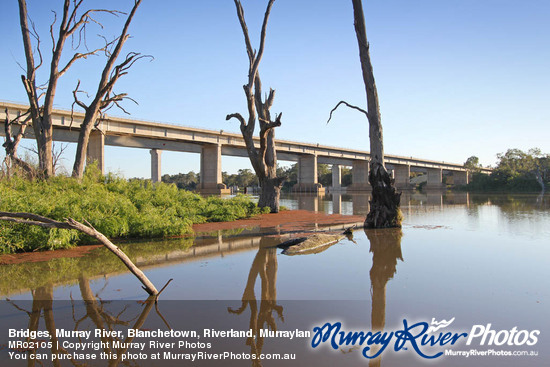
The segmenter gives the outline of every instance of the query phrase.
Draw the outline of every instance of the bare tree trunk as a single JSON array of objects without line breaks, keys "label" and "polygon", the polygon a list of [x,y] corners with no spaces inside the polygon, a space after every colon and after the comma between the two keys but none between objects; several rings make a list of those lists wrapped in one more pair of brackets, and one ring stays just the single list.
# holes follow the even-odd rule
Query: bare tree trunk
[{"label": "bare tree trunk", "polygon": [[[285,178],[277,178],[277,158],[276,154],[274,128],[281,125],[281,114],[275,116],[275,120],[271,119],[270,111],[274,98],[275,92],[272,88],[264,100],[262,100],[262,91],[258,68],[263,54],[266,34],[266,29],[269,16],[274,0],[269,0],[264,17],[261,33],[260,47],[257,53],[252,47],[244,17],[244,12],[240,1],[234,0],[245,41],[246,48],[249,59],[249,73],[248,84],[243,86],[246,96],[249,116],[247,121],[238,113],[227,115],[226,119],[237,118],[240,122],[240,127],[251,163],[258,178],[261,189],[259,207],[269,207],[272,213],[279,212],[279,204],[280,190]],[[257,114],[260,130],[260,146],[259,150],[254,146],[253,135],[256,123],[256,114]]]},{"label": "bare tree trunk", "polygon": [[[87,105],[77,99],[77,94],[80,81],[73,93],[75,104],[77,104],[85,110],[85,115],[80,129],[72,175],[73,177],[81,179],[83,176],[89,139],[91,133],[96,124],[98,117],[102,116],[104,111],[115,105],[125,111],[118,103],[127,97],[126,93],[117,94],[112,92],[114,86],[119,78],[127,73],[127,72],[135,62],[145,56],[133,52],[128,54],[123,62],[116,66],[115,63],[120,53],[125,42],[129,37],[128,30],[131,22],[142,0],[135,0],[134,6],[128,16],[120,36],[115,40],[116,44],[112,52],[107,51],[108,57],[107,62],[103,70],[96,94],[91,103]],[[107,50],[114,41],[105,45]]]},{"label": "bare tree trunk", "polygon": [[367,40],[364,16],[362,6],[362,0],[352,0],[354,12],[354,23],[359,49],[363,78],[366,90],[368,111],[370,147],[370,164],[369,181],[372,187],[372,199],[370,203],[370,210],[365,221],[365,227],[372,228],[401,227],[401,217],[399,206],[401,194],[396,191],[392,180],[385,168],[384,160],[383,137],[378,96],[369,51],[369,45]]},{"label": "bare tree trunk", "polygon": [[260,207],[270,207],[273,214],[279,211],[280,192],[282,184],[282,180],[280,178],[270,179],[266,178],[260,181],[260,186],[261,190],[258,205]]}]

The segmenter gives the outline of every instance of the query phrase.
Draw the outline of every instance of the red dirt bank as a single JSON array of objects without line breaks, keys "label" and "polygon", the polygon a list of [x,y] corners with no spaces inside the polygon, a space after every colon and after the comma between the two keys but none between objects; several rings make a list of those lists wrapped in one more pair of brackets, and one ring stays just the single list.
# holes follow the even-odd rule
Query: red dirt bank
[{"label": "red dirt bank", "polygon": [[332,225],[343,224],[363,223],[365,216],[331,214],[331,215],[318,212],[314,212],[302,210],[290,210],[281,212],[274,214],[263,214],[253,218],[228,222],[212,222],[192,225],[195,233],[206,233],[220,230],[243,229],[248,229],[256,227],[263,228],[276,228],[278,232],[285,233],[299,231],[306,231],[312,228]]},{"label": "red dirt bank", "polygon": [[[253,218],[228,222],[215,222],[192,225],[196,234],[202,234],[221,230],[262,228],[275,228],[277,233],[282,234],[292,232],[310,231],[318,227],[359,223],[364,221],[364,216],[354,216],[334,214],[330,215],[322,213],[302,210],[289,210],[274,214],[263,214]],[[35,262],[46,261],[54,258],[71,257],[79,257],[84,255],[102,245],[94,245],[90,246],[79,246],[75,248],[61,250],[0,255],[0,266],[25,262]]]}]

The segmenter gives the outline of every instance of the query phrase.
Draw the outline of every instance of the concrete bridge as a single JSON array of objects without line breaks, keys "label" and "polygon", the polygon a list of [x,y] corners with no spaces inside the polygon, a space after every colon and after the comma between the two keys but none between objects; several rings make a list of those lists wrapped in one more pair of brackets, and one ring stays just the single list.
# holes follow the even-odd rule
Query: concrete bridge
[{"label": "concrete bridge", "polygon": [[[161,151],[193,152],[200,154],[200,191],[204,193],[221,194],[230,192],[222,182],[221,155],[247,157],[244,140],[240,134],[186,127],[178,125],[127,119],[107,116],[91,134],[87,153],[88,161],[97,161],[100,168],[104,172],[105,160],[104,145],[147,149],[151,152],[151,178],[153,182],[161,181]],[[317,164],[332,164],[333,191],[344,190],[341,185],[341,166],[352,166],[352,185],[344,189],[348,191],[367,191],[371,189],[368,182],[369,162],[370,157],[368,152],[358,150],[276,139],[276,147],[279,160],[298,162],[298,182],[293,189],[298,192],[324,192],[325,188],[318,183]],[[468,174],[463,165],[459,164],[408,157],[385,155],[386,166],[393,174],[397,188],[404,190],[412,188],[410,182],[411,172],[427,172],[427,188],[443,188],[443,175],[447,174],[447,184],[460,185],[468,183]],[[71,119],[71,111],[58,109],[54,113],[54,141],[77,143],[83,113],[75,112]],[[26,112],[29,106],[0,101],[0,135],[4,135],[5,108],[7,108],[12,119]],[[32,127],[25,131],[25,138],[34,138]]]}]

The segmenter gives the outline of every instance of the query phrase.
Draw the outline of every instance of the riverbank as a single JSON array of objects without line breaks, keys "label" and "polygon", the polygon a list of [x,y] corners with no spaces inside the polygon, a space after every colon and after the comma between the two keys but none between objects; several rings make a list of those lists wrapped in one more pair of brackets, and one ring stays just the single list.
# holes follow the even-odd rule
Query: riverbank
[{"label": "riverbank", "polygon": [[241,229],[246,230],[250,230],[255,228],[265,233],[274,233],[285,234],[299,232],[305,232],[317,229],[317,228],[338,225],[349,225],[358,224],[362,225],[365,219],[365,216],[351,215],[329,214],[304,210],[286,210],[278,213],[262,214],[252,218],[226,222],[211,222],[192,225],[196,235],[207,235],[211,232],[236,230]]},{"label": "riverbank", "polygon": [[[68,177],[58,176],[45,180],[29,180],[15,176],[8,179],[0,179],[0,211],[31,213],[60,221],[72,218],[78,221],[86,221],[109,239],[145,239],[178,237],[193,234],[192,225],[197,223],[238,220],[251,217],[270,210],[265,208],[260,208],[248,196],[238,196],[230,198],[222,198],[214,196],[203,197],[198,194],[178,189],[175,185],[138,180],[129,180],[111,175],[103,176],[97,168],[90,167],[81,182]],[[0,252],[5,254],[43,250],[68,249],[77,245],[94,244],[91,238],[73,230],[48,229],[24,224],[0,221]]]},{"label": "riverbank", "polygon": [[[364,220],[364,216],[350,215],[328,214],[303,210],[288,210],[277,213],[257,215],[253,218],[222,222],[211,222],[192,225],[196,236],[207,236],[216,234],[220,231],[246,230],[250,231],[255,229],[268,235],[279,235],[298,234],[311,231],[325,227],[342,226],[350,226],[354,224],[362,224]],[[11,254],[0,255],[0,266],[5,265],[32,262],[42,262],[57,258],[74,258],[84,256],[102,245],[85,245],[70,249],[62,249],[50,251],[41,251]]]}]

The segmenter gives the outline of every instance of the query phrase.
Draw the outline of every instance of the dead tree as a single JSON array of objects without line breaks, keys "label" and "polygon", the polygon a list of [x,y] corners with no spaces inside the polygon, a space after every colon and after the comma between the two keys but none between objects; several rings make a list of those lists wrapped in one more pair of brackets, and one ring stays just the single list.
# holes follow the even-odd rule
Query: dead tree
[{"label": "dead tree", "polygon": [[378,97],[369,51],[369,44],[367,40],[364,16],[362,5],[362,0],[352,0],[354,13],[354,23],[359,49],[360,60],[367,98],[367,111],[343,101],[339,102],[331,112],[330,116],[342,103],[365,114],[369,122],[370,153],[369,180],[372,187],[372,198],[370,202],[370,210],[363,225],[367,228],[401,227],[401,213],[399,207],[401,194],[396,191],[393,180],[386,170],[384,160],[383,135]]},{"label": "dead tree", "polygon": [[[6,153],[5,160],[8,177],[11,174],[10,169],[15,166],[22,169],[28,177],[33,178],[35,174],[34,168],[28,163],[18,157],[17,152],[19,144],[28,125],[30,118],[29,111],[25,114],[17,116],[14,120],[10,120],[8,109],[6,107],[5,112],[6,117],[5,120],[5,141],[3,144]],[[16,133],[13,129],[13,125],[18,125],[19,129]],[[26,117],[23,121],[19,121],[22,117]]]},{"label": "dead tree", "polygon": [[[249,59],[249,68],[248,83],[243,87],[247,101],[248,113],[248,120],[245,120],[241,114],[235,113],[227,115],[226,120],[236,118],[240,123],[240,129],[244,138],[248,155],[254,170],[259,180],[261,191],[258,206],[263,207],[269,207],[272,213],[279,212],[279,204],[280,190],[285,179],[277,176],[277,157],[275,147],[275,128],[281,125],[282,114],[274,115],[276,119],[272,120],[270,111],[274,100],[275,92],[272,88],[264,100],[262,100],[262,88],[258,69],[264,50],[267,24],[271,8],[275,0],[269,0],[262,24],[260,44],[258,51],[253,49],[250,40],[242,6],[239,0],[234,0],[238,17],[244,36],[247,54]],[[258,150],[254,143],[254,133],[257,118],[260,129],[259,135],[260,145]]]},{"label": "dead tree", "polygon": [[[136,0],[133,7],[128,16],[120,36],[116,39],[106,44],[105,49],[107,60],[100,79],[97,91],[92,101],[87,105],[78,99],[77,93],[79,92],[80,80],[73,92],[74,103],[84,109],[85,113],[80,129],[72,175],[73,177],[81,179],[83,175],[86,162],[87,151],[89,138],[93,128],[97,127],[98,119],[103,116],[103,113],[114,105],[120,108],[123,112],[128,113],[118,103],[125,99],[129,99],[126,93],[117,94],[113,92],[113,88],[118,79],[122,76],[127,74],[129,70],[136,61],[144,57],[150,57],[133,52],[128,53],[124,61],[115,66],[115,63],[120,54],[125,41],[129,38],[128,29],[137,9],[142,0]],[[110,49],[114,44],[114,49]]]},{"label": "dead tree", "polygon": [[[31,119],[37,145],[40,174],[46,177],[53,175],[53,157],[52,153],[53,133],[52,116],[54,100],[59,79],[63,76],[76,61],[105,50],[104,47],[81,53],[76,51],[65,65],[60,65],[65,42],[72,37],[78,40],[75,49],[85,42],[86,26],[91,23],[101,24],[93,17],[98,13],[115,14],[119,12],[102,9],[91,9],[84,12],[79,16],[80,8],[83,0],[64,0],[63,11],[56,36],[54,29],[57,19],[56,15],[50,27],[50,35],[52,42],[52,51],[48,81],[42,86],[37,84],[36,73],[43,63],[40,38],[32,22],[30,27],[26,0],[19,0],[20,25],[22,34],[26,63],[26,74],[21,76],[29,102]],[[34,49],[32,39],[36,40]]]}]

